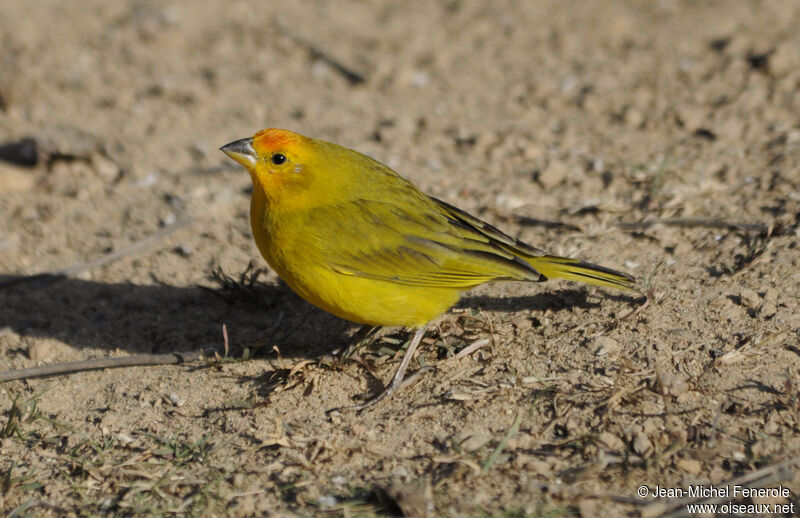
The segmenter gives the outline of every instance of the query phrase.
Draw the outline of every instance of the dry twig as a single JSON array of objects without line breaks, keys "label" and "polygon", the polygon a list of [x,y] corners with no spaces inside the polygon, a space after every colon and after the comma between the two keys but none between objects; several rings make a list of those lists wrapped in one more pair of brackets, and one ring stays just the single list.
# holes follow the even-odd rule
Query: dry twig
[{"label": "dry twig", "polygon": [[124,357],[108,358],[103,358],[62,363],[15,370],[0,371],[0,382],[7,381],[72,373],[82,371],[135,366],[163,365],[193,362],[213,353],[215,349],[209,349],[180,353],[156,354],[147,354]]}]

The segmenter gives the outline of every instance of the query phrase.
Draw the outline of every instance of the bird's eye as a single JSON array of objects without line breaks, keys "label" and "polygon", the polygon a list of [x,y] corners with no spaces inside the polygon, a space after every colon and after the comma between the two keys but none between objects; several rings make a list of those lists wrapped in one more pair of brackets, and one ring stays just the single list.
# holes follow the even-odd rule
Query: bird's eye
[{"label": "bird's eye", "polygon": [[277,165],[281,165],[287,161],[287,157],[284,154],[280,153],[276,153],[271,156],[271,160],[273,164]]}]

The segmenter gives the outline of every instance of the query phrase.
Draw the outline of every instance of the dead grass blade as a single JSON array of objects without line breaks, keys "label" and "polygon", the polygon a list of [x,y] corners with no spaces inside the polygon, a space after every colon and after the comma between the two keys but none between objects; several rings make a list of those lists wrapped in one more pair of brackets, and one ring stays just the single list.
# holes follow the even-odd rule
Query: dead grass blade
[{"label": "dead grass blade", "polygon": [[485,462],[482,467],[482,472],[486,473],[497,459],[509,441],[518,431],[522,418],[522,411],[517,413],[514,421],[501,441],[493,451]]}]

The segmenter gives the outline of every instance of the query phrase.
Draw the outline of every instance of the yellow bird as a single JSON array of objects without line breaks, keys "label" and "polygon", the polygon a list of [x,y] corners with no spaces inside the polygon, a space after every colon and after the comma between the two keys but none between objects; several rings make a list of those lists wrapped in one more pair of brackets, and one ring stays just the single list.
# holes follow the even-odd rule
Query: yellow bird
[{"label": "yellow bird", "polygon": [[361,411],[393,393],[402,383],[407,368],[428,323],[456,303],[464,291],[489,281],[506,280],[541,282],[554,277],[627,290],[634,287],[634,278],[624,273],[574,259],[549,255],[444,202],[428,196],[388,167],[354,150],[280,129],[265,129],[248,138],[237,140],[222,147],[222,151],[249,171],[253,185],[250,213],[253,236],[262,255],[283,280],[303,299],[345,320],[376,326],[402,326],[417,329],[387,389],[363,404],[346,408]]}]

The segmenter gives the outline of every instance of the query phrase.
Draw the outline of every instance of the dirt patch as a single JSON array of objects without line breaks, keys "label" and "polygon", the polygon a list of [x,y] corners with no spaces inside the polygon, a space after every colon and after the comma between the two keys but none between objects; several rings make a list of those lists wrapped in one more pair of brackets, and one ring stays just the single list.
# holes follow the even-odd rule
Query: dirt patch
[{"label": "dirt patch", "polygon": [[[20,283],[0,288],[0,364],[3,370],[94,358],[221,348],[225,323],[233,356],[195,364],[94,371],[0,385],[0,509],[38,515],[139,513],[260,515],[266,512],[475,516],[664,514],[671,498],[637,497],[637,488],[723,487],[731,481],[786,488],[790,496],[729,498],[743,504],[798,504],[797,466],[773,467],[799,455],[800,294],[800,42],[797,5],[785,2],[475,2],[296,4],[231,2],[39,2],[4,2],[0,13],[0,224],[0,283],[101,257],[187,219],[192,222],[148,249],[56,282]],[[631,272],[655,295],[635,318],[620,320],[641,298],[564,283],[486,285],[472,291],[427,333],[419,360],[438,369],[392,399],[360,415],[327,415],[326,410],[360,401],[388,381],[407,333],[393,329],[354,350],[356,327],[311,307],[289,291],[271,271],[239,280],[251,260],[263,267],[248,227],[249,178],[216,149],[265,127],[282,127],[358,149],[389,165],[429,193],[470,211],[537,247]],[[457,351],[488,337],[489,344],[458,360]],[[211,275],[216,269],[235,280],[226,284]]]}]

